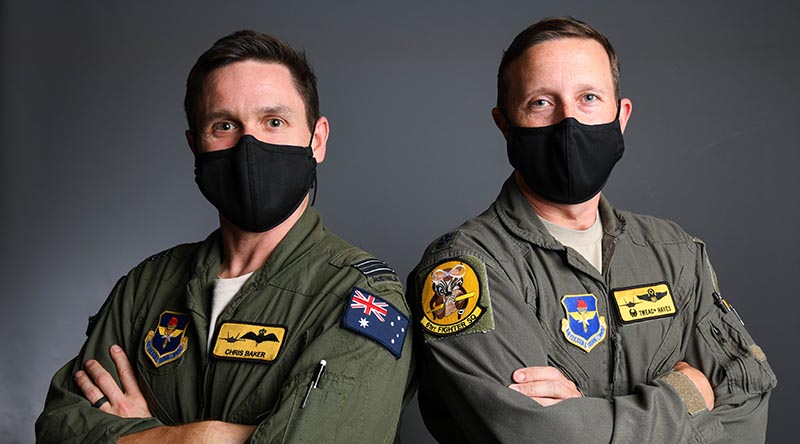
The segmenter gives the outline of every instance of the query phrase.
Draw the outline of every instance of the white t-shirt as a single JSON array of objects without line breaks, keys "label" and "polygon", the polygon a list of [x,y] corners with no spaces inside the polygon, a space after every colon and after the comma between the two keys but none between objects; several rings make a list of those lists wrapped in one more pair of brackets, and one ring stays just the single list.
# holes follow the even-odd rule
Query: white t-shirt
[{"label": "white t-shirt", "polygon": [[251,272],[235,278],[219,278],[215,279],[211,310],[211,314],[209,322],[208,343],[208,349],[211,349],[212,338],[215,332],[215,325],[218,317],[232,299],[238,292],[253,272]]}]

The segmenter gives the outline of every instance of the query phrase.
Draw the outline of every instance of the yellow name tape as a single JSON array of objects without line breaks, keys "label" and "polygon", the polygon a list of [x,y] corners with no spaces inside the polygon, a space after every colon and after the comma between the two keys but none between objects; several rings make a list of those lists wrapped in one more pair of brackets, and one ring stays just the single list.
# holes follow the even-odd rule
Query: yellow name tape
[{"label": "yellow name tape", "polygon": [[215,340],[212,353],[216,358],[246,360],[264,362],[270,362],[276,359],[281,349],[286,333],[286,327],[254,324],[227,322],[222,324]]},{"label": "yellow name tape", "polygon": [[631,323],[660,318],[674,316],[677,312],[669,285],[665,282],[661,282],[643,286],[639,286],[612,290],[617,307],[622,323]]}]

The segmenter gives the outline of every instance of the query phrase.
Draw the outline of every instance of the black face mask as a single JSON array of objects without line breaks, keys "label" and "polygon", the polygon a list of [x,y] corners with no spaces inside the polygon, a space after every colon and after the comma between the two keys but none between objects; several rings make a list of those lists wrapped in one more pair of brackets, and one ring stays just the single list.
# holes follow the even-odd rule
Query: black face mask
[{"label": "black face mask", "polygon": [[535,193],[552,202],[564,204],[577,204],[589,200],[602,190],[614,166],[624,153],[624,144],[618,118],[619,110],[616,118],[613,122],[597,125],[585,125],[570,117],[554,125],[534,128],[516,127],[509,127],[507,139],[507,152],[511,165],[519,172],[526,183]]},{"label": "black face mask", "polygon": [[250,135],[243,135],[235,146],[228,149],[196,154],[195,159],[195,179],[202,193],[211,204],[215,206],[224,217],[243,230],[251,232],[263,232],[271,229],[283,222],[299,207],[311,187],[316,181],[316,164],[311,147],[276,145],[262,142]]}]

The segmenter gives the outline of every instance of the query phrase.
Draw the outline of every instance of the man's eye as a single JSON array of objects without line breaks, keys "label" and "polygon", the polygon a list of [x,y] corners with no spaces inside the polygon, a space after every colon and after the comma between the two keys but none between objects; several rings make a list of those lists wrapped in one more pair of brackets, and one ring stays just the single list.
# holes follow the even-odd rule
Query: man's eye
[{"label": "man's eye", "polygon": [[587,94],[584,96],[584,100],[589,102],[598,100],[597,99],[597,96],[593,94]]},{"label": "man's eye", "polygon": [[534,100],[532,103],[532,107],[542,107],[547,106],[548,102],[546,100],[542,99],[537,99],[539,100]]},{"label": "man's eye", "polygon": [[267,121],[267,123],[270,128],[278,128],[282,126],[283,126],[283,121],[277,118],[272,118]]},{"label": "man's eye", "polygon": [[215,124],[213,128],[216,131],[230,131],[235,130],[236,126],[230,122],[222,122]]}]

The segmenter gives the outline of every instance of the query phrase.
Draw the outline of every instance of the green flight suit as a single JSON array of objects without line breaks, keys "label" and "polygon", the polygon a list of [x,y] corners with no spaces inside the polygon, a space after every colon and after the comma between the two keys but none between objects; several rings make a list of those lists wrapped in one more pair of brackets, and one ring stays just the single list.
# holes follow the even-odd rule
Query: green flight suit
[{"label": "green flight suit", "polygon": [[[419,399],[422,416],[428,428],[441,443],[514,443],[757,443],[765,440],[768,398],[777,381],[761,349],[755,345],[734,311],[722,310],[723,302],[715,302],[716,282],[702,242],[686,234],[675,223],[613,209],[603,197],[599,207],[604,230],[602,274],[573,249],[565,247],[549,234],[511,177],[490,209],[430,245],[408,280],[407,295],[418,333],[415,337],[421,372]],[[515,369],[532,366],[554,366],[575,383],[584,396],[545,407],[508,387]],[[444,308],[435,299],[422,300],[427,288],[442,284],[449,272],[462,277],[471,268],[479,282],[461,283],[463,299],[478,296],[477,309],[464,306],[457,322],[438,328],[431,313]],[[716,403],[712,412],[704,408],[702,397],[686,377],[670,370],[681,359],[703,372],[715,389]],[[667,315],[653,314],[661,302],[648,298],[647,288],[669,288],[675,305]],[[591,333],[589,320],[598,319],[594,338],[578,347],[571,339],[583,330]],[[634,288],[643,298],[617,298],[615,290]],[[575,309],[567,316],[569,298],[583,299],[583,315]],[[622,323],[622,317],[638,316],[641,312],[654,317]],[[596,299],[596,314],[590,307]]]},{"label": "green flight suit", "polygon": [[[204,242],[176,246],[143,262],[118,282],[106,303],[90,323],[88,338],[79,354],[54,375],[43,412],[35,424],[38,443],[115,443],[120,436],[161,425],[172,425],[210,419],[257,426],[250,443],[319,442],[354,443],[386,443],[395,442],[401,411],[413,393],[407,393],[412,362],[411,339],[404,342],[400,359],[378,342],[343,327],[342,317],[355,286],[391,304],[403,314],[409,314],[398,278],[385,267],[358,267],[371,256],[326,231],[316,210],[309,207],[261,268],[254,273],[221,313],[215,328],[229,321],[252,326],[269,325],[285,332],[276,358],[270,362],[216,358],[207,349],[211,293],[221,260],[222,247],[219,232],[212,233]],[[120,383],[107,349],[116,342],[125,349],[137,372],[139,383],[154,418],[125,420],[93,408],[73,382],[73,375],[90,357],[98,360]],[[185,351],[177,358],[157,366],[146,350],[148,331],[157,331],[155,340],[161,341],[159,322],[164,312],[177,313],[175,319],[187,319]],[[217,333],[211,349],[217,341],[258,350],[277,346],[262,336],[260,343]],[[319,362],[324,359],[328,363],[317,388],[312,390],[306,406],[300,407]]]}]

